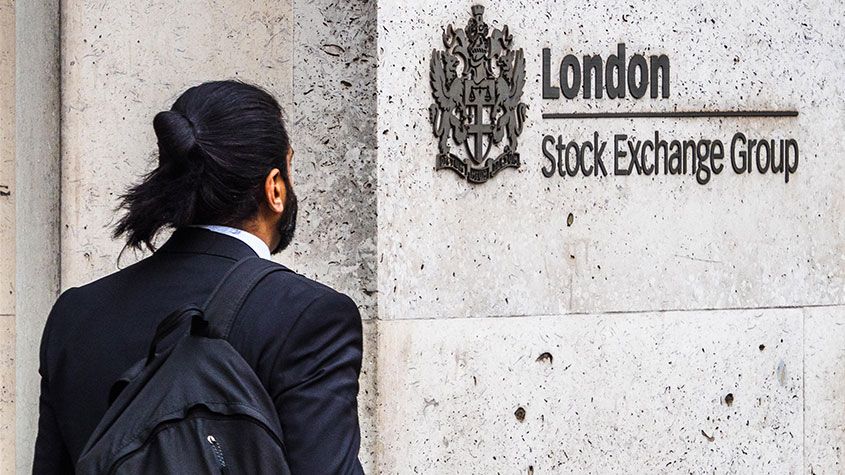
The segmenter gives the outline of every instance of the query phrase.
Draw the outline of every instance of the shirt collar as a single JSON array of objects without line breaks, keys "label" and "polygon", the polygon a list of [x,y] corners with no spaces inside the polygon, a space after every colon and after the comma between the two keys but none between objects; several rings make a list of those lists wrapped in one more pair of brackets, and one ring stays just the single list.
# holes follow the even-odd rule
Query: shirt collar
[{"label": "shirt collar", "polygon": [[197,227],[233,237],[247,244],[259,257],[270,260],[271,258],[271,254],[269,248],[265,242],[255,235],[244,230],[232,227],[219,225],[193,225],[190,227]]}]

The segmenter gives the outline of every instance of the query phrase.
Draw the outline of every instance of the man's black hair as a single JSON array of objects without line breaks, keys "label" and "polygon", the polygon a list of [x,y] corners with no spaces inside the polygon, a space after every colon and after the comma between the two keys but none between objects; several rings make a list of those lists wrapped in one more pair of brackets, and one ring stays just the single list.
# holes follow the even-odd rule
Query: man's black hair
[{"label": "man's black hair", "polygon": [[280,106],[273,96],[259,87],[236,80],[208,82],[189,88],[178,98],[169,111],[160,112],[154,117],[153,125],[158,141],[159,155],[158,166],[121,196],[120,207],[126,211],[115,226],[114,237],[126,235],[127,245],[136,248],[146,247],[154,251],[153,240],[161,228],[200,224],[237,225],[256,215],[263,195],[264,179],[273,168],[279,168],[288,193],[281,225],[282,241],[273,252],[285,248],[292,237],[296,211],[296,199],[290,187],[289,171],[286,163],[289,141]]}]

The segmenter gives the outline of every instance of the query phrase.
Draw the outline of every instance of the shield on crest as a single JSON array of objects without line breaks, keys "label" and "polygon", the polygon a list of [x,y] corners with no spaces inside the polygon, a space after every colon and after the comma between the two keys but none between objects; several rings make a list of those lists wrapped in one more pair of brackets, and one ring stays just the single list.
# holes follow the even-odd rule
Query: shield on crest
[{"label": "shield on crest", "polygon": [[476,166],[483,164],[492,149],[495,126],[494,120],[496,103],[495,98],[495,81],[491,78],[483,79],[479,84],[471,83],[465,83],[465,95],[464,99],[465,115],[467,119],[466,128],[467,138],[465,142],[467,153]]}]

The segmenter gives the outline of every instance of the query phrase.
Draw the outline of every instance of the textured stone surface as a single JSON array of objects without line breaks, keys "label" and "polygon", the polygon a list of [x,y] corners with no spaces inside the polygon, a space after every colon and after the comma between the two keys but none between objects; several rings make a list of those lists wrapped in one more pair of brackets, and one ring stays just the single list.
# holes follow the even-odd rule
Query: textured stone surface
[{"label": "textured stone surface", "polygon": [[15,178],[15,12],[13,1],[1,0],[0,5],[0,473],[8,473],[14,469],[15,457],[15,295],[15,202],[16,197]]},{"label": "textured stone surface", "polygon": [[359,415],[361,427],[361,447],[359,455],[366,473],[375,473],[377,430],[375,411],[377,397],[376,364],[378,328],[376,318],[376,187],[375,172],[376,116],[376,65],[375,54],[376,2],[356,0],[293,0],[294,31],[293,102],[289,115],[291,139],[295,154],[293,165],[294,188],[300,201],[296,240],[283,258],[286,264],[307,275],[349,294],[358,305],[364,319],[365,353],[359,392]]},{"label": "textured stone surface", "polygon": [[[2,315],[0,319],[0,473],[13,473],[16,461],[16,416],[17,410],[16,406],[15,347],[15,316]],[[25,450],[26,446],[22,446],[19,450]]]},{"label": "textured stone surface", "polygon": [[824,474],[845,472],[845,306],[814,308],[805,310],[805,358],[804,362],[805,386],[805,467],[807,473]]},{"label": "textured stone surface", "polygon": [[34,443],[37,430],[38,397],[40,389],[37,371],[39,345],[44,323],[59,290],[60,219],[61,182],[60,147],[59,0],[47,0],[36,2],[16,2],[15,9],[16,68],[15,106],[16,110],[16,137],[15,142],[16,180],[16,293],[15,352],[16,374],[16,471],[22,474],[30,473]]},{"label": "textured stone surface", "polygon": [[722,473],[795,473],[802,468],[802,310],[755,310],[751,311],[705,311],[509,318],[407,320],[381,321],[379,367],[381,453],[379,463],[382,473]]},{"label": "textured stone surface", "polygon": [[[266,0],[251,2],[198,1],[148,4],[121,0],[106,3],[85,1],[62,9],[62,72],[63,76],[62,133],[62,287],[78,285],[116,270],[122,243],[110,239],[110,226],[114,221],[118,195],[154,165],[156,143],[151,121],[157,112],[168,109],[179,94],[189,87],[208,80],[237,78],[260,85],[275,95],[284,105],[291,102],[291,11],[289,3]],[[136,258],[130,252],[120,264],[125,265]]]},{"label": "textured stone surface", "polygon": [[[839,473],[842,462],[843,435],[841,307],[775,308],[842,304],[845,300],[845,199],[840,182],[845,169],[838,130],[845,130],[845,98],[837,77],[845,66],[842,2],[790,2],[774,6],[745,1],[698,5],[664,1],[642,5],[613,1],[574,4],[551,1],[485,2],[487,22],[498,29],[508,24],[516,45],[526,50],[529,119],[520,140],[523,168],[505,171],[483,186],[471,186],[452,173],[433,169],[437,147],[428,122],[431,88],[428,80],[430,51],[442,48],[441,31],[446,25],[465,26],[470,4],[434,1],[379,1],[378,177],[379,281],[378,418],[380,441],[378,466],[383,473],[649,473],[654,472]],[[702,186],[692,176],[543,178],[542,137],[547,134],[579,141],[589,140],[595,131],[613,147],[613,133],[644,139],[719,139],[726,143],[739,131],[751,138],[797,138],[801,153],[798,172],[785,184],[782,176],[723,173]],[[612,55],[623,41],[629,54],[667,54],[671,59],[670,98],[541,100],[541,49],[548,46],[558,63],[566,53]],[[787,119],[682,119],[542,120],[543,112],[730,110],[738,109],[797,109],[800,117]]]},{"label": "textured stone surface", "polygon": [[297,238],[292,246],[290,264],[301,272],[346,292],[357,302],[365,319],[375,316],[376,266],[376,181],[375,172],[376,119],[375,115],[376,93],[376,2],[357,0],[298,0],[294,2],[295,59],[293,70],[292,145],[295,151],[294,168],[294,188],[300,200]]},{"label": "textured stone surface", "polygon": [[[431,50],[442,47],[441,30],[450,23],[462,28],[469,17],[469,3],[428,0],[415,2],[379,1],[379,158],[378,162],[379,308],[381,319],[556,314],[575,312],[719,308],[839,303],[845,301],[842,213],[845,205],[841,184],[845,162],[839,134],[845,120],[845,101],[838,77],[845,66],[843,2],[789,2],[773,7],[750,1],[723,1],[702,6],[665,0],[637,6],[624,2],[486,1],[485,20],[499,29],[507,23],[517,46],[525,49],[528,79],[523,99],[530,106],[528,122],[519,142],[524,165],[519,171],[507,170],[483,186],[471,186],[449,171],[435,172],[436,143],[428,123],[428,107],[432,102],[428,75]],[[718,138],[728,142],[737,131],[756,138],[797,138],[802,152],[798,171],[786,185],[782,176],[722,174],[703,187],[690,177],[543,178],[542,137],[547,134],[584,142],[596,131],[611,144],[615,132],[652,139],[655,130],[668,139]],[[667,99],[583,99],[550,101],[541,99],[541,48],[550,47],[557,62],[567,53],[611,55],[623,40],[629,53],[666,54],[671,58],[671,96]],[[796,108],[801,116],[789,119],[682,119],[542,120],[542,112],[726,109],[785,109]]]},{"label": "textured stone surface", "polygon": [[15,218],[15,80],[14,72],[15,58],[14,2],[3,0],[0,4],[0,256],[0,315],[7,316],[14,315],[14,281],[15,269],[14,262]]},{"label": "textured stone surface", "polygon": [[361,445],[359,451],[359,458],[366,473],[376,473],[377,468],[379,431],[376,418],[378,399],[377,376],[378,323],[377,319],[368,319],[363,321],[364,343],[364,356],[359,384],[358,406],[359,420],[361,432]]}]

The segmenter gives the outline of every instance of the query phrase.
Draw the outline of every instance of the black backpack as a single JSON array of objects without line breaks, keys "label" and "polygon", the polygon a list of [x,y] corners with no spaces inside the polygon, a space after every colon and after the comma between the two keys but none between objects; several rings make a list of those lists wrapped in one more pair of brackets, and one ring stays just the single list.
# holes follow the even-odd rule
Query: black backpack
[{"label": "black backpack", "polygon": [[[281,428],[273,402],[250,366],[226,340],[237,315],[247,297],[260,280],[271,273],[288,270],[280,265],[254,256],[240,260],[226,275],[201,309],[191,304],[177,310],[160,322],[146,358],[131,367],[111,389],[109,408],[89,439],[76,465],[77,474],[127,473],[132,474],[289,474]],[[189,318],[191,330],[168,349],[157,355],[157,345],[178,329],[184,329]]]}]

